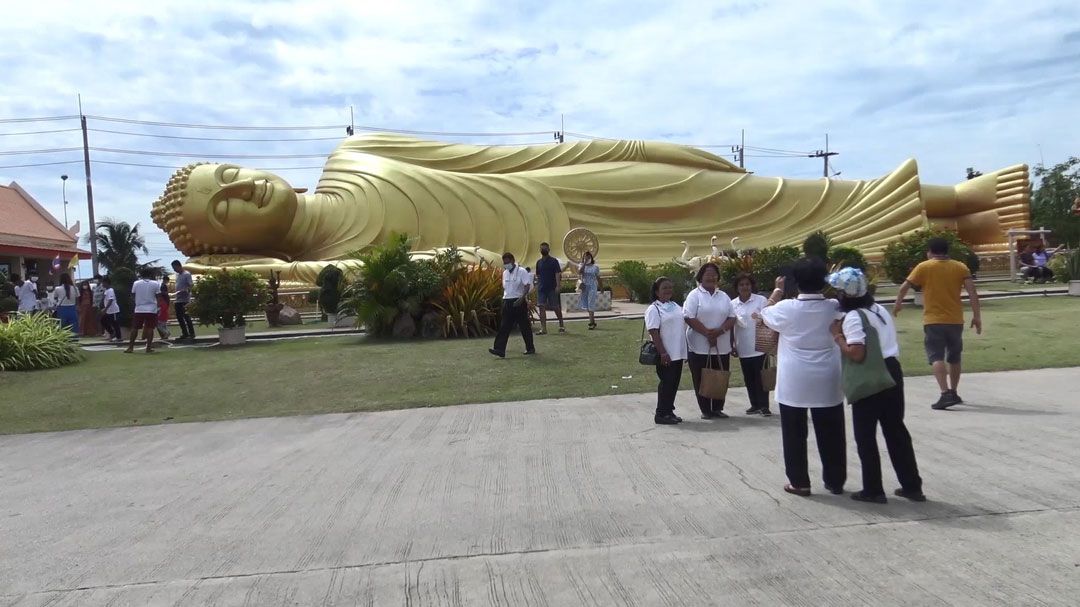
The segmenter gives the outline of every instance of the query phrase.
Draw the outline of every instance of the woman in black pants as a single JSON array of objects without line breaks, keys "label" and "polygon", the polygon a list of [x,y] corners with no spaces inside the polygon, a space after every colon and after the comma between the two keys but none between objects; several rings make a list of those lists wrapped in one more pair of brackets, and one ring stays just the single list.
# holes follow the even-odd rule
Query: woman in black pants
[{"label": "woman in black pants", "polygon": [[728,418],[724,411],[725,400],[705,397],[698,392],[701,384],[702,369],[707,368],[729,370],[731,345],[730,332],[736,321],[734,309],[730,297],[718,286],[720,273],[717,264],[705,263],[695,276],[699,286],[688,294],[683,306],[686,324],[687,359],[702,419]]},{"label": "woman in black pants", "polygon": [[751,274],[741,273],[736,277],[734,286],[737,296],[733,301],[737,322],[735,327],[731,332],[732,352],[739,360],[749,399],[750,407],[746,410],[746,414],[759,414],[770,417],[769,392],[763,387],[762,372],[766,358],[765,354],[756,350],[756,322],[753,317],[767,305],[767,299],[756,292],[757,286]]},{"label": "woman in black pants", "polygon": [[681,379],[682,370],[687,351],[684,333],[684,320],[682,307],[671,299],[674,291],[672,281],[665,277],[659,277],[652,286],[652,304],[648,307],[645,317],[645,326],[660,356],[655,370],[659,380],[658,387],[657,405],[654,417],[655,424],[677,424],[683,420],[674,413],[674,403]]},{"label": "woman in black pants", "polygon": [[904,422],[903,372],[899,360],[899,349],[895,325],[891,316],[885,308],[875,303],[868,289],[868,282],[863,272],[854,268],[844,268],[828,277],[828,281],[837,291],[842,311],[846,313],[842,321],[834,324],[832,329],[843,356],[859,364],[867,355],[867,338],[862,317],[878,335],[878,343],[887,368],[895,383],[893,387],[851,403],[855,442],[862,465],[863,489],[851,495],[854,500],[886,504],[876,434],[880,424],[892,464],[901,486],[893,494],[915,501],[925,501],[911,438]]}]

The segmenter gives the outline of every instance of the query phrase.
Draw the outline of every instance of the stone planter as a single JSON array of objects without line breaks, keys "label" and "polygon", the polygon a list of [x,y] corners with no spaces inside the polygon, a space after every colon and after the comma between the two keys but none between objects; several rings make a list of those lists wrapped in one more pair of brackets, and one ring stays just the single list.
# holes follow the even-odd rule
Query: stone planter
[{"label": "stone planter", "polygon": [[1068,294],[1071,296],[1080,296],[1080,280],[1071,280],[1068,284]]},{"label": "stone planter", "polygon": [[245,343],[246,339],[246,331],[244,326],[226,329],[218,327],[219,344],[225,346],[241,345]]},{"label": "stone planter", "polygon": [[[564,311],[580,311],[581,295],[577,292],[571,293],[560,293],[560,303]],[[610,311],[612,308],[612,291],[599,291],[597,298],[597,311]]]}]

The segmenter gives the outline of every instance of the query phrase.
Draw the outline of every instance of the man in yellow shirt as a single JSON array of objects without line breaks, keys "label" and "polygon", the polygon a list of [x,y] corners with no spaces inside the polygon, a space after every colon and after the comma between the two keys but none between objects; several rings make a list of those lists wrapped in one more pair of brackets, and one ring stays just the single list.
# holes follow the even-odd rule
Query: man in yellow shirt
[{"label": "man in yellow shirt", "polygon": [[924,304],[924,342],[926,353],[942,395],[932,408],[941,410],[963,402],[956,391],[961,373],[962,334],[964,327],[964,316],[961,295],[961,287],[967,291],[972,309],[971,327],[980,335],[982,328],[980,304],[972,276],[966,265],[949,257],[949,241],[943,238],[932,238],[928,243],[928,259],[915,267],[901,287],[894,305],[894,315],[898,315],[903,306],[903,301],[909,289],[915,287],[922,291]]}]

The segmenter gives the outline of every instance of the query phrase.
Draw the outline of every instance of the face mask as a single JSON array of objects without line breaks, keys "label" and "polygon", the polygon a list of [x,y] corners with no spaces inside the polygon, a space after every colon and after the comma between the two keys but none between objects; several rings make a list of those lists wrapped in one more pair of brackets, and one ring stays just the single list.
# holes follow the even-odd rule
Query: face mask
[{"label": "face mask", "polygon": [[678,305],[674,302],[669,300],[670,301],[665,302],[662,304],[665,310],[669,310],[677,306]]},{"label": "face mask", "polygon": [[510,263],[506,263],[508,264],[504,264],[504,269],[508,271],[510,271],[514,269],[514,264]]},{"label": "face mask", "polygon": [[36,283],[38,282],[38,278],[36,277],[31,277],[31,279],[30,279],[32,283]]}]

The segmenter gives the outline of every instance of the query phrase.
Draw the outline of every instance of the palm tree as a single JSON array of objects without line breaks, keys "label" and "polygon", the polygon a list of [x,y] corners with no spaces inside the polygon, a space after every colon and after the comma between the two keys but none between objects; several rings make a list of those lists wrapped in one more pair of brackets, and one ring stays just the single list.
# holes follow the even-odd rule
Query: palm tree
[{"label": "palm tree", "polygon": [[144,238],[139,231],[139,223],[132,226],[126,222],[107,219],[97,224],[97,230],[86,237],[88,243],[91,238],[95,239],[98,250],[98,262],[109,272],[121,268],[127,268],[136,271],[157,261],[153,260],[147,264],[140,264],[138,260],[139,253],[150,254]]}]

